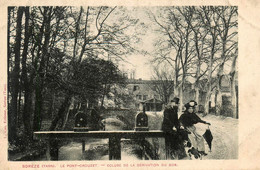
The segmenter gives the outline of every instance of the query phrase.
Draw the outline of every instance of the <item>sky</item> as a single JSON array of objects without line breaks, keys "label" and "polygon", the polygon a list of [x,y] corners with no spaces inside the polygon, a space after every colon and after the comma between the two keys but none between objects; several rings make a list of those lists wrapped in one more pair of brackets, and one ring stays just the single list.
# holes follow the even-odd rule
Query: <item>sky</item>
[{"label": "sky", "polygon": [[[144,23],[147,27],[147,28],[144,35],[140,36],[141,37],[141,41],[137,44],[136,45],[139,49],[144,50],[150,52],[152,52],[153,48],[153,44],[155,40],[158,36],[153,30],[154,28],[146,12],[148,8],[144,7],[129,7],[130,12],[131,11],[130,15],[134,17],[139,19],[139,21]],[[151,79],[153,70],[149,62],[151,60],[152,56],[148,55],[137,54],[134,54],[127,56],[127,62],[130,62],[128,63],[122,63],[121,67],[124,71],[127,70],[135,70],[135,78],[138,79],[149,80]],[[150,11],[153,8],[149,8]]]},{"label": "sky", "polygon": [[128,71],[135,70],[135,78],[137,79],[150,80],[152,72],[152,69],[148,62],[148,61],[150,58],[146,56],[140,55],[130,55],[132,56],[128,56],[128,62],[130,63],[125,63],[121,66],[124,71]]}]

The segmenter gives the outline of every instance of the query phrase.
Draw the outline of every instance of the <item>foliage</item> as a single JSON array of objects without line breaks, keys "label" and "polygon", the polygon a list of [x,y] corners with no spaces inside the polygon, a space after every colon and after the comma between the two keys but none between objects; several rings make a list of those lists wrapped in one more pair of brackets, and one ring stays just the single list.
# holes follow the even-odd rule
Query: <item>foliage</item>
[{"label": "foliage", "polygon": [[110,61],[102,60],[104,59],[87,58],[82,61],[75,70],[74,75],[71,80],[72,84],[73,90],[76,94],[81,96],[84,99],[97,99],[101,97],[105,94],[106,96],[110,90],[110,87],[114,84],[119,84],[124,82],[124,78],[114,64]]},{"label": "foliage", "polygon": [[138,20],[128,15],[127,10],[123,7],[87,6],[89,7],[49,6],[40,7],[35,6],[33,7],[8,7],[8,79],[10,96],[12,100],[11,110],[9,110],[9,120],[13,119],[10,123],[10,140],[15,140],[17,133],[21,128],[20,124],[17,124],[18,118],[23,120],[24,132],[28,140],[32,140],[32,133],[41,129],[43,119],[46,113],[52,116],[53,120],[50,129],[55,129],[59,123],[64,127],[67,121],[70,107],[75,103],[74,110],[80,109],[81,103],[90,102],[103,101],[104,96],[109,94],[112,85],[117,84],[121,84],[125,81],[114,62],[124,61],[125,56],[137,51],[131,45],[139,41],[137,37],[138,33],[129,31],[135,26],[139,24]]}]

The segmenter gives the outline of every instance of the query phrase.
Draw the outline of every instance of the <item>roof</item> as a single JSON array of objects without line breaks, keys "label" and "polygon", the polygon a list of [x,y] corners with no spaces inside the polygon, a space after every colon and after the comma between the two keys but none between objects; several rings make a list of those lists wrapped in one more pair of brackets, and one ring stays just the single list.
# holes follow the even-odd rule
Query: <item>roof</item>
[{"label": "roof", "polygon": [[[149,80],[135,79],[127,79],[127,84],[157,84],[163,82],[161,81],[165,81],[163,80]],[[164,80],[166,81],[171,81],[171,80]],[[172,80],[172,84],[174,81]]]},{"label": "roof", "polygon": [[146,100],[143,102],[148,103],[163,103],[161,100],[154,98]]}]

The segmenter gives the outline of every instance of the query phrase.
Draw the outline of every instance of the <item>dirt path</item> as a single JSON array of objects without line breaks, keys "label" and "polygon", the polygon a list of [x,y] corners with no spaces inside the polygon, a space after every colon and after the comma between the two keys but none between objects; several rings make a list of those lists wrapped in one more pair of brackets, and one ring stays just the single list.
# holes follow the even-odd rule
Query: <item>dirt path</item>
[{"label": "dirt path", "polygon": [[[212,133],[213,137],[212,146],[212,152],[209,152],[209,149],[207,144],[205,143],[206,148],[206,152],[208,152],[208,156],[207,156],[203,159],[237,159],[238,157],[238,121],[237,119],[213,116],[214,115],[208,115],[208,116],[201,118],[204,120],[211,123],[210,129]],[[203,134],[208,127],[207,125],[200,124],[196,125],[196,126],[201,135]]]}]

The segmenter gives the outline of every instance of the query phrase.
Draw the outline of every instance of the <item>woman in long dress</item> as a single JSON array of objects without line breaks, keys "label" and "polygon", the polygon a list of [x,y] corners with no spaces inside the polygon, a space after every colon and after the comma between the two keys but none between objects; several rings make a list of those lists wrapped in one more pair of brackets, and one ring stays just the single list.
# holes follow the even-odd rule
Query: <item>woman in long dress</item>
[{"label": "woman in long dress", "polygon": [[191,142],[193,147],[198,150],[201,155],[207,155],[205,152],[204,138],[200,135],[197,133],[196,128],[193,124],[202,123],[210,125],[211,124],[201,119],[200,118],[195,112],[196,103],[197,102],[193,101],[190,102],[186,104],[185,105],[186,110],[183,112],[185,113],[180,116],[179,120],[182,126],[190,132],[191,132],[189,135],[190,142]]}]

